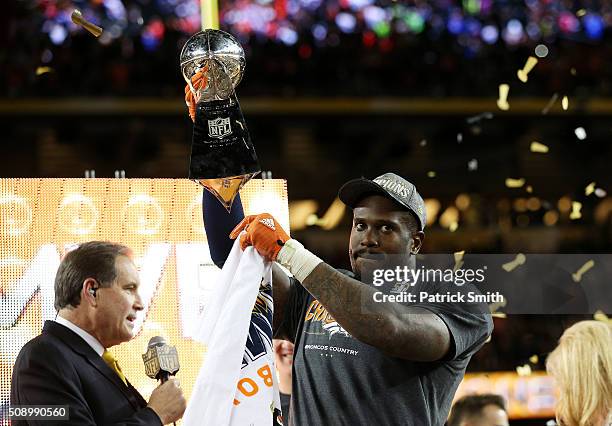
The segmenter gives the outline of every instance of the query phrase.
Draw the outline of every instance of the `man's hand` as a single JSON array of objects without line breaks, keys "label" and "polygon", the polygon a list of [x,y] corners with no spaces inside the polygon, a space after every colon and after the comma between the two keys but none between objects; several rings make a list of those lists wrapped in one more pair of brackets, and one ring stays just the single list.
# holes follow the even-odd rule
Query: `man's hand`
[{"label": "man's hand", "polygon": [[283,246],[290,238],[273,216],[267,213],[256,215],[251,215],[244,218],[234,229],[230,234],[230,238],[235,239],[244,230],[247,232],[240,237],[240,243],[243,250],[248,246],[253,246],[267,261],[275,261],[279,252]]},{"label": "man's hand", "polygon": [[178,380],[174,377],[170,377],[166,382],[154,389],[149,400],[148,407],[152,409],[158,416],[164,425],[174,422],[182,417],[186,407],[186,401]]},{"label": "man's hand", "polygon": [[[192,121],[195,121],[197,98],[196,100],[188,84],[185,87],[185,101],[188,108],[189,114]],[[192,84],[195,90],[199,90],[207,85],[208,79],[206,75],[207,66],[202,70],[197,72],[191,79]]]}]

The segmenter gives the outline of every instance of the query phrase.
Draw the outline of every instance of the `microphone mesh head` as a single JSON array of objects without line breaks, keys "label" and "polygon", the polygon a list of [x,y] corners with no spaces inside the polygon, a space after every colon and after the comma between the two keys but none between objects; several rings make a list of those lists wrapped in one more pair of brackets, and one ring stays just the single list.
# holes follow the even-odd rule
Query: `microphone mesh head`
[{"label": "microphone mesh head", "polygon": [[153,336],[149,341],[148,345],[149,349],[151,347],[162,346],[167,344],[165,338],[161,336]]}]

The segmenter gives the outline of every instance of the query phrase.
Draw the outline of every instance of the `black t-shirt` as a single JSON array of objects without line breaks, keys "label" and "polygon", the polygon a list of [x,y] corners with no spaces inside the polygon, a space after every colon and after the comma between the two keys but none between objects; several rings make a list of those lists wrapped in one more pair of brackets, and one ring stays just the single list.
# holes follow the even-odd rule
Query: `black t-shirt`
[{"label": "black t-shirt", "polygon": [[[415,305],[435,313],[447,326],[451,336],[451,349],[443,360],[428,363],[414,362],[388,356],[376,348],[351,337],[306,290],[297,280],[291,278],[291,288],[283,320],[277,334],[295,342],[294,354],[292,394],[289,419],[292,425],[443,425],[446,420],[455,393],[471,357],[484,343],[492,331],[492,322],[486,306],[479,312],[451,303],[430,303],[423,305]],[[341,271],[351,276],[351,272]]]}]

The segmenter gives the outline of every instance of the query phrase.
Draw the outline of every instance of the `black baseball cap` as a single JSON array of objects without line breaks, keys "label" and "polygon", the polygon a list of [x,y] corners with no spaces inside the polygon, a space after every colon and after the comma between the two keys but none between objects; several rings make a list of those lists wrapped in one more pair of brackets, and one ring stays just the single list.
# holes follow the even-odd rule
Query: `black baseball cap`
[{"label": "black baseball cap", "polygon": [[338,195],[341,201],[348,206],[352,208],[363,198],[368,195],[379,194],[392,199],[413,213],[416,217],[419,223],[419,229],[423,231],[426,223],[426,211],[424,201],[412,183],[394,173],[386,173],[371,180],[364,178],[360,178],[352,180],[344,184],[340,189]]}]

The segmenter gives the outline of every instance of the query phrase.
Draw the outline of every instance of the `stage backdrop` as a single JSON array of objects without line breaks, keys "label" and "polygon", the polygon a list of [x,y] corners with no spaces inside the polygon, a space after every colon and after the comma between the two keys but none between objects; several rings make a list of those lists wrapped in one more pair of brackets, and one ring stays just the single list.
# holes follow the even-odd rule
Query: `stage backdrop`
[{"label": "stage backdrop", "polygon": [[[125,244],[133,249],[141,280],[141,292],[145,307],[138,320],[136,338],[111,350],[117,357],[126,375],[147,399],[157,383],[145,375],[142,357],[150,338],[159,335],[177,347],[181,368],[178,374],[188,399],[206,349],[191,339],[196,321],[206,302],[206,296],[215,285],[219,270],[211,261],[203,225],[201,204],[202,187],[186,179],[0,179],[0,424],[7,424],[12,367],[19,351],[26,342],[40,333],[43,320],[55,318],[53,282],[61,257],[77,243],[92,240],[110,240]],[[285,229],[289,230],[288,200],[285,180],[250,180],[241,192],[245,213],[252,214],[266,211],[274,214]]]}]

